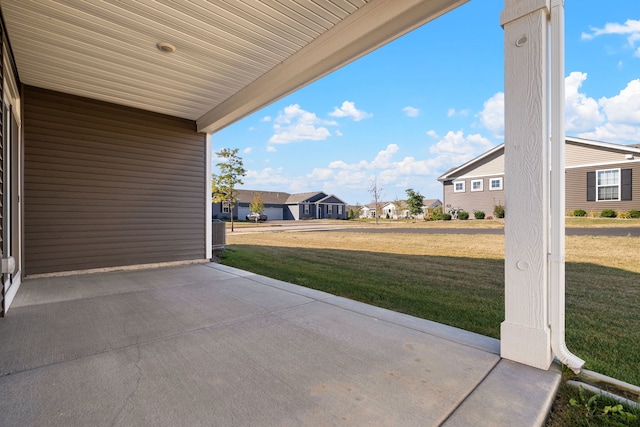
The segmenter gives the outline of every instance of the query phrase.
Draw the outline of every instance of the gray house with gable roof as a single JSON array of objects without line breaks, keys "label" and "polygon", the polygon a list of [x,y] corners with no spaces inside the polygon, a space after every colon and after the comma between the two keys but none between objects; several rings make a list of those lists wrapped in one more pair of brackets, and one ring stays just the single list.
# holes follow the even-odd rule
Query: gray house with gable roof
[{"label": "gray house with gable roof", "polygon": [[[271,220],[331,219],[347,219],[346,203],[334,195],[328,195],[323,192],[312,192],[291,194],[283,192],[244,190],[238,190],[238,202],[233,209],[234,218],[243,219],[251,212],[250,206],[255,195],[259,194],[264,204],[263,213]],[[224,203],[212,203],[212,218],[225,219],[230,218],[230,207]]]}]

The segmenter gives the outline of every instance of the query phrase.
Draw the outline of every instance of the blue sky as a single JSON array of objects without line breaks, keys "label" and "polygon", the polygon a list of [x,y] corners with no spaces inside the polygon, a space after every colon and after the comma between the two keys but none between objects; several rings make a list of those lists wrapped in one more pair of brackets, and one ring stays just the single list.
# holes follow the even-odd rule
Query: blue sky
[{"label": "blue sky", "polygon": [[[503,30],[498,23],[504,0],[473,0],[459,8],[213,135],[214,151],[224,148],[238,148],[247,172],[242,189],[291,192],[322,191],[336,195],[349,204],[372,202],[368,190],[370,179],[376,178],[386,200],[405,199],[407,188],[413,188],[428,198],[442,198],[442,188],[436,178],[451,167],[459,165],[503,142]],[[565,0],[566,135],[622,144],[640,143],[640,3],[636,0]]]}]

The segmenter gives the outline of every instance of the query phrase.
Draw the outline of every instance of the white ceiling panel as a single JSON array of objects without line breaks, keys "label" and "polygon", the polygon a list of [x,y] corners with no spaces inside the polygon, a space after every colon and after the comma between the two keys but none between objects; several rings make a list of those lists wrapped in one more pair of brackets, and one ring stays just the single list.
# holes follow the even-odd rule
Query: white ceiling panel
[{"label": "white ceiling panel", "polygon": [[[21,81],[25,84],[134,107],[197,121],[199,130],[210,133],[227,125],[444,13],[468,0],[143,0],[0,0],[0,5]],[[170,43],[177,49],[171,53],[162,52],[157,47],[158,42]]]}]

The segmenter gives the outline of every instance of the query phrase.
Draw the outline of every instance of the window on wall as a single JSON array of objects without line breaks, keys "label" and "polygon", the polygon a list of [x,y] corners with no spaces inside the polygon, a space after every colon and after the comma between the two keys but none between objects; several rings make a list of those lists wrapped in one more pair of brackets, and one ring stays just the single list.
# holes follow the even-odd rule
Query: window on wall
[{"label": "window on wall", "polygon": [[482,179],[479,179],[475,180],[471,180],[471,190],[472,192],[476,192],[483,191],[483,181]]},{"label": "window on wall", "polygon": [[343,209],[343,205],[338,205],[338,212],[337,212],[340,216],[342,213]]},{"label": "window on wall", "polygon": [[309,204],[305,204],[304,207],[304,214],[308,214],[310,213],[310,209]]},{"label": "window on wall", "polygon": [[502,190],[503,188],[503,181],[502,177],[498,177],[500,178],[491,178],[490,181],[490,190]]},{"label": "window on wall", "polygon": [[632,200],[632,169],[606,169],[587,173],[587,201],[609,201]]},{"label": "window on wall", "polygon": [[597,198],[598,201],[612,200],[619,201],[620,187],[620,169],[610,169],[608,170],[601,170],[596,172]]},{"label": "window on wall", "polygon": [[463,181],[453,182],[454,188],[454,192],[465,192],[465,182]]},{"label": "window on wall", "polygon": [[327,204],[327,212],[328,214],[332,214],[333,212],[333,205],[329,204],[328,206]]},{"label": "window on wall", "polygon": [[229,202],[222,202],[222,213],[229,213],[230,211],[230,206]]}]

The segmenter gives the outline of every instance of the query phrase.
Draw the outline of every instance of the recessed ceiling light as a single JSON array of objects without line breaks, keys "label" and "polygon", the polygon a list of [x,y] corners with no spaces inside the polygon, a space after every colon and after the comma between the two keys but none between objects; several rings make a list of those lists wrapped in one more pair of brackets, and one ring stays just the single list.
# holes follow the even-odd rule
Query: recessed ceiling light
[{"label": "recessed ceiling light", "polygon": [[164,42],[160,42],[158,43],[157,44],[157,48],[161,51],[167,53],[173,53],[176,49],[177,48],[173,45],[169,43]]}]

